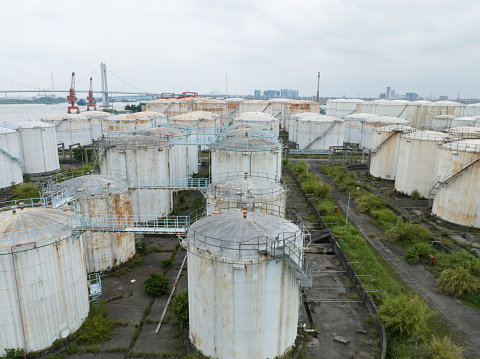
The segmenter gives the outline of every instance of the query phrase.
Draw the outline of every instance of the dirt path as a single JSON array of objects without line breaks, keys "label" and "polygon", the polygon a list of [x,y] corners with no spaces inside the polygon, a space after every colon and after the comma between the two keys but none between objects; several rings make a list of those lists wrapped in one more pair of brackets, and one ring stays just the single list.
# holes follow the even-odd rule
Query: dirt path
[{"label": "dirt path", "polygon": [[[383,256],[406,283],[419,295],[428,300],[432,308],[443,316],[451,325],[453,329],[465,334],[467,344],[470,348],[473,355],[480,358],[480,312],[470,307],[465,305],[459,300],[449,296],[439,293],[433,291],[436,286],[436,280],[433,274],[424,269],[423,265],[410,265],[402,259],[404,251],[383,240],[374,239],[368,235],[372,232],[378,233],[379,229],[372,223],[369,216],[359,213],[354,202],[350,200],[349,219],[361,232],[366,240]],[[323,174],[320,169],[320,164],[311,164],[311,168],[316,174],[320,175],[322,179],[333,187],[332,194],[342,210],[346,212],[348,201],[348,196],[339,190],[337,186],[333,184],[329,177]]]}]

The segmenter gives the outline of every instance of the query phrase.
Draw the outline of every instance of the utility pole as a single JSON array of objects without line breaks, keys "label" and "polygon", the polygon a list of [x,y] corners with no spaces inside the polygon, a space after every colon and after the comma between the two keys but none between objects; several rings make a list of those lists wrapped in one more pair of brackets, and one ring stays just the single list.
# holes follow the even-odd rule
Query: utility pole
[{"label": "utility pole", "polygon": [[319,94],[320,78],[320,72],[318,72],[317,90],[316,102],[319,103]]}]

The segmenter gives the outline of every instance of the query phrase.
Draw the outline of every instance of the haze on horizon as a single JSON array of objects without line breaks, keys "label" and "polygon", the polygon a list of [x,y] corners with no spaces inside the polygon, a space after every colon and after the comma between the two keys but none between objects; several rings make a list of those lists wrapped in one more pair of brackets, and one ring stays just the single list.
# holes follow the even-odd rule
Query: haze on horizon
[{"label": "haze on horizon", "polygon": [[[377,97],[388,85],[398,93],[417,92],[421,97],[446,95],[452,98],[480,98],[480,70],[477,63],[480,53],[480,28],[476,26],[480,8],[480,2],[471,0],[426,0],[422,1],[404,0],[397,2],[374,0],[240,0],[222,1],[218,0],[162,2],[152,0],[126,1],[84,1],[80,2],[19,0],[5,3],[0,29],[3,35],[3,50],[0,54],[0,89],[17,88],[1,76],[32,86],[49,87],[52,71],[56,88],[69,85],[72,70],[80,78],[85,77],[102,62],[121,78],[145,91],[170,92],[194,91],[204,93],[225,89],[225,74],[228,73],[228,89],[231,94],[253,94],[255,89],[263,90],[287,88],[300,90],[300,96],[313,96],[316,92],[317,71],[321,72],[320,96]],[[117,89],[122,84],[109,75],[110,89]],[[100,89],[100,77],[98,72],[94,77],[95,89]],[[89,83],[85,81],[76,88],[87,89]]]}]

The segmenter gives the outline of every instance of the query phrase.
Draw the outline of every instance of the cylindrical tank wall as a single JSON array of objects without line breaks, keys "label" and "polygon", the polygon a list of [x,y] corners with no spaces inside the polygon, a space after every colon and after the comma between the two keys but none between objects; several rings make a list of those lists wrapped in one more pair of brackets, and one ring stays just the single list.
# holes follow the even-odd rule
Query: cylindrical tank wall
[{"label": "cylindrical tank wall", "polygon": [[[432,209],[432,213],[449,222],[470,227],[471,226],[479,228],[480,224],[479,208],[478,204],[480,201],[480,184],[478,180],[480,175],[480,162],[476,162],[465,170],[461,172],[445,184],[441,185],[434,198]],[[465,140],[463,141],[448,143],[440,147],[439,163],[437,176],[443,179],[451,175],[453,170],[480,156],[480,140]]]},{"label": "cylindrical tank wall", "polygon": [[25,122],[23,123],[18,123],[18,130],[20,133],[23,158],[26,166],[26,172],[33,174],[41,174],[53,172],[60,169],[59,159],[58,155],[56,135],[54,126],[45,123],[31,122]]},{"label": "cylindrical tank wall", "polygon": [[229,262],[216,259],[210,254],[189,245],[188,260],[189,306],[190,322],[189,330],[192,343],[206,355],[219,358],[247,358],[256,359],[272,358],[283,354],[295,342],[299,307],[299,284],[294,272],[285,261],[266,261],[262,258],[257,262],[241,266]]},{"label": "cylindrical tank wall", "polygon": [[316,120],[318,116],[313,116],[298,120],[296,130],[297,133],[296,138],[296,142],[300,149],[321,150],[328,150],[330,146],[341,146],[344,141],[344,121],[339,119],[331,119],[323,121],[319,115],[318,120]]},{"label": "cylindrical tank wall", "polygon": [[87,145],[92,143],[92,139],[91,120],[81,114],[75,115],[69,114],[58,116],[50,116],[42,119],[42,121],[53,125],[55,125],[56,137],[58,143],[63,143],[67,149],[74,144],[79,144],[82,146]]},{"label": "cylindrical tank wall", "polygon": [[0,127],[0,189],[6,188],[12,186],[12,184],[21,184],[23,180],[21,161],[22,161],[21,154],[21,141],[19,132],[5,128]]}]

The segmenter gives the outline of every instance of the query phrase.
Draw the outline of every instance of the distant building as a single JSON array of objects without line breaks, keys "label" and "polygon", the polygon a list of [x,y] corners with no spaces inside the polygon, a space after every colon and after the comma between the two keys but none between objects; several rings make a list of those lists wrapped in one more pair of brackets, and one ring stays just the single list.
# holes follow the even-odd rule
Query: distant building
[{"label": "distant building", "polygon": [[391,93],[390,93],[391,91],[390,87],[387,87],[386,96],[387,100],[388,99],[392,98],[390,97]]},{"label": "distant building", "polygon": [[386,93],[380,93],[379,96],[380,99],[386,99]]},{"label": "distant building", "polygon": [[439,99],[440,101],[444,101],[448,100],[448,96],[444,95],[440,96],[439,95]]},{"label": "distant building", "polygon": [[261,96],[261,90],[254,90],[254,97],[256,98],[260,98]]},{"label": "distant building", "polygon": [[280,91],[276,90],[266,90],[263,92],[263,96],[267,98],[271,98],[280,97]]},{"label": "distant building", "polygon": [[405,97],[406,97],[407,100],[412,101],[416,101],[418,98],[418,94],[413,92],[414,93],[406,93]]},{"label": "distant building", "polygon": [[286,98],[298,98],[299,92],[298,90],[286,89],[282,89],[280,90],[281,94],[281,97]]}]

